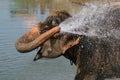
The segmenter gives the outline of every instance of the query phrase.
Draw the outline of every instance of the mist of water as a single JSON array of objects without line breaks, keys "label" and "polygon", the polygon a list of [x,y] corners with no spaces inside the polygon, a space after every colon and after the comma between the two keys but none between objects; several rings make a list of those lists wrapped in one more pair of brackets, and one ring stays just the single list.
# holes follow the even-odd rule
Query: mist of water
[{"label": "mist of water", "polygon": [[78,14],[76,14],[59,25],[61,28],[61,32],[67,32],[75,34],[90,36],[105,37],[112,37],[119,38],[120,40],[120,8],[119,8],[115,10],[112,9],[110,5],[106,3],[107,4],[86,4]]}]

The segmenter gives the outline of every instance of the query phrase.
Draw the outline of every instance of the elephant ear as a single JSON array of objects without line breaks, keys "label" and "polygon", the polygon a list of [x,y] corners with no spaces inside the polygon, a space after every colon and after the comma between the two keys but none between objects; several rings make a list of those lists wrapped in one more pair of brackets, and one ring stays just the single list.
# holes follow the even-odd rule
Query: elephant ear
[{"label": "elephant ear", "polygon": [[63,47],[62,50],[63,55],[69,48],[70,48],[78,44],[79,44],[80,40],[80,36],[76,38],[76,39],[68,41]]}]

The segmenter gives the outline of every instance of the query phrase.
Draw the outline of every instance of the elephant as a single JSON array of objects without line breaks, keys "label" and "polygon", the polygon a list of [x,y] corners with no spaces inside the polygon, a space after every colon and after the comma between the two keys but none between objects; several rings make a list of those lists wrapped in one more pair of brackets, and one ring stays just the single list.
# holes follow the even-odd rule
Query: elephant
[{"label": "elephant", "polygon": [[[17,40],[16,44],[16,48],[19,52],[24,53],[29,52],[39,47],[41,47],[40,48],[36,55],[34,59],[34,61],[38,60],[42,58],[56,58],[62,56],[63,56],[68,59],[74,64],[75,64],[77,68],[75,78],[75,80],[102,80],[116,78],[120,78],[120,42],[119,44],[120,39],[119,38],[115,38],[110,36],[101,38],[94,36],[90,36],[74,34],[66,32],[62,33],[60,33],[60,29],[59,24],[65,20],[73,16],[70,15],[70,14],[65,11],[56,11],[46,18],[46,20],[41,22],[37,25],[32,28],[32,29]],[[106,15],[108,19],[110,19],[109,21],[113,21],[107,26],[114,25],[119,31],[120,27],[120,7],[119,7],[115,5],[115,8],[113,5],[110,9]],[[111,15],[115,18],[111,19],[110,18]]]}]

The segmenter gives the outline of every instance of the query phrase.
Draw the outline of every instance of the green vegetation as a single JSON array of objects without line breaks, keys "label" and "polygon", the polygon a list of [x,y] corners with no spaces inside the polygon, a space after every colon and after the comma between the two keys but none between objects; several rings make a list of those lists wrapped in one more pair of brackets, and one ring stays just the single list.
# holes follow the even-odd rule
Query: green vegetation
[{"label": "green vegetation", "polygon": [[75,13],[79,11],[79,9],[85,4],[83,3],[97,1],[101,3],[101,2],[108,1],[108,2],[111,1],[119,1],[117,0],[12,0],[15,4],[11,6],[11,13],[14,14],[34,14],[37,10],[38,12],[38,10],[40,7],[40,11],[43,15],[45,12],[49,13],[47,12],[51,12],[55,10],[65,10],[71,13]]}]

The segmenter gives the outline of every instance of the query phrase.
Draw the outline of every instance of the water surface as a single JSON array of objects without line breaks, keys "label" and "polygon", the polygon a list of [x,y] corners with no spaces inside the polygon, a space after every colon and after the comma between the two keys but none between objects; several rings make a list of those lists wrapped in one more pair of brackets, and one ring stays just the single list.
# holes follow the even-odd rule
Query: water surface
[{"label": "water surface", "polygon": [[[40,21],[46,18],[50,12],[51,12],[57,9],[55,9],[51,7],[51,9],[48,4],[52,2],[45,0],[46,1],[44,5],[42,5],[42,2],[39,2],[31,0],[0,0],[0,40],[0,80],[73,80],[75,73],[75,66],[71,66],[69,60],[68,60],[63,57],[62,57],[55,59],[43,59],[36,62],[33,62],[33,59],[37,51],[33,51],[27,54],[22,54],[16,51],[15,47],[15,43],[18,38],[23,34],[28,31],[31,27]],[[49,7],[44,7],[44,6],[48,6]]]}]

